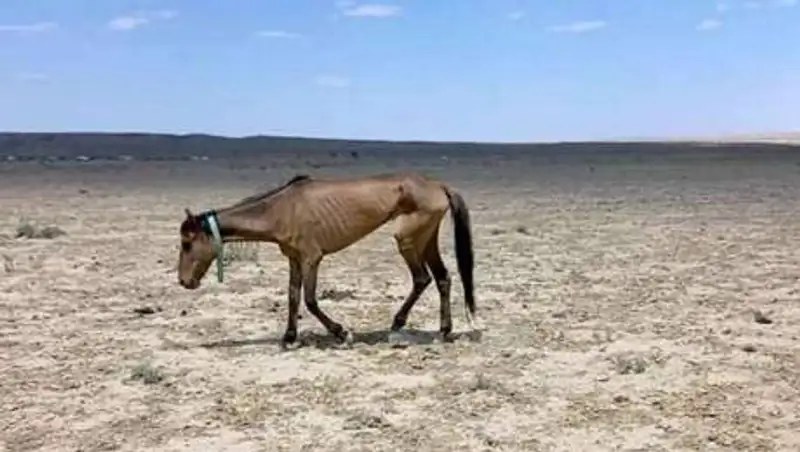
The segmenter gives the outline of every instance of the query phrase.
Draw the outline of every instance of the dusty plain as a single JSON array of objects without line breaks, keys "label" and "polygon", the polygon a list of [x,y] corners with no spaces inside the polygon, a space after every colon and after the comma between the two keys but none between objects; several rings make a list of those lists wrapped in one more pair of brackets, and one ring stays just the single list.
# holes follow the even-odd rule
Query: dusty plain
[{"label": "dusty plain", "polygon": [[[128,162],[70,164],[0,163],[0,411],[0,450],[17,451],[651,451],[800,451],[800,251],[800,152],[705,157],[700,149],[695,156],[546,158],[522,155],[334,156],[267,156],[258,161]],[[413,169],[444,179],[461,191],[472,209],[478,311],[486,330],[446,343],[437,342],[438,296],[432,285],[412,312],[409,332],[415,343],[402,348],[386,342],[386,329],[411,284],[391,237],[391,224],[323,263],[319,288],[322,309],[356,332],[352,348],[337,347],[314,318],[302,310],[300,348],[282,352],[278,343],[285,325],[288,266],[273,244],[236,249],[222,285],[209,274],[200,290],[188,291],[177,285],[178,228],[185,206],[195,210],[224,205],[301,173],[334,177]],[[453,279],[453,314],[457,332],[465,332],[462,292],[453,254],[452,222],[447,217],[439,240]],[[14,238],[20,222],[60,228],[67,234],[53,238]]]}]

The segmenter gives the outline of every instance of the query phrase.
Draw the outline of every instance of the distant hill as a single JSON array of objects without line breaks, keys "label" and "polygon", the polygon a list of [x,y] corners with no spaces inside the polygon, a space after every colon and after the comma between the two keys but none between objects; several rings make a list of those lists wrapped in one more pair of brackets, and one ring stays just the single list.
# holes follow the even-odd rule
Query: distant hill
[{"label": "distant hill", "polygon": [[800,132],[776,132],[772,133],[763,133],[737,134],[717,136],[676,137],[662,138],[637,138],[614,140],[618,142],[657,142],[680,143],[713,143],[717,144],[738,143],[742,144],[763,143],[800,145]]},{"label": "distant hill", "polygon": [[[551,156],[640,155],[656,153],[674,154],[698,152],[702,148],[708,151],[707,146],[689,146],[685,143],[664,141],[623,141],[502,144],[494,143],[383,141],[302,138],[297,137],[259,136],[236,138],[198,134],[179,135],[136,133],[14,133],[0,133],[0,160],[129,160],[183,160],[213,158],[235,159],[239,157],[255,157],[276,154],[320,154],[356,156],[387,152],[408,155],[451,155],[500,154],[510,152],[521,152]],[[800,148],[771,144],[744,144],[724,144],[725,152],[758,150],[762,152],[770,150],[782,151]]]},{"label": "distant hill", "polygon": [[20,159],[32,159],[45,157],[70,159],[83,157],[95,159],[129,157],[137,159],[185,159],[194,157],[225,158],[279,154],[327,153],[332,154],[359,154],[363,152],[442,152],[456,150],[485,150],[505,145],[462,143],[413,142],[401,142],[366,140],[322,139],[297,137],[257,136],[238,138],[199,134],[176,135],[168,134],[125,133],[0,133],[0,156],[14,156]]},{"label": "distant hill", "polygon": [[784,133],[747,134],[745,134],[726,136],[715,138],[711,138],[712,141],[725,142],[754,143],[773,143],[796,144],[800,144],[800,132],[786,132]]}]

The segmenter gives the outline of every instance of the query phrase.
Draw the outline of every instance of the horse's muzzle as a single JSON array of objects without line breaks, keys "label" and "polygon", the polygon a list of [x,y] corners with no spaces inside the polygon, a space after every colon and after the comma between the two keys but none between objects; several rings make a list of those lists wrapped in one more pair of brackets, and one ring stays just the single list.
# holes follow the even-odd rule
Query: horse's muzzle
[{"label": "horse's muzzle", "polygon": [[193,278],[188,280],[180,279],[179,280],[179,284],[186,289],[190,290],[195,289],[199,287],[199,281]]}]

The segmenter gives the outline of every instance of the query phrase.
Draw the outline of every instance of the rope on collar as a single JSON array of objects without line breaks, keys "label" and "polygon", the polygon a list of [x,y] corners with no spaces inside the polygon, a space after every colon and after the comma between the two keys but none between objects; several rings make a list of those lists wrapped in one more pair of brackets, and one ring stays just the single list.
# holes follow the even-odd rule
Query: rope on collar
[{"label": "rope on collar", "polygon": [[207,227],[207,232],[211,234],[212,238],[212,243],[217,254],[216,260],[217,274],[218,282],[222,283],[224,270],[223,261],[223,252],[224,248],[219,223],[216,212],[212,211],[206,213],[204,217],[203,225]]}]

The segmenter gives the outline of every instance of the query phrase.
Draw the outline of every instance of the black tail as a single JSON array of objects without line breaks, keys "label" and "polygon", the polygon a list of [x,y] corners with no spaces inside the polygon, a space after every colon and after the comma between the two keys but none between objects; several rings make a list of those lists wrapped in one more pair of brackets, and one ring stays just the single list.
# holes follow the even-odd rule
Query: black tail
[{"label": "black tail", "polygon": [[451,189],[444,187],[444,190],[448,198],[451,211],[451,215],[454,225],[455,247],[455,252],[459,272],[462,282],[465,300],[465,307],[467,311],[467,317],[470,322],[475,315],[475,307],[473,276],[474,261],[470,217],[468,208],[462,196]]}]

